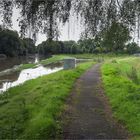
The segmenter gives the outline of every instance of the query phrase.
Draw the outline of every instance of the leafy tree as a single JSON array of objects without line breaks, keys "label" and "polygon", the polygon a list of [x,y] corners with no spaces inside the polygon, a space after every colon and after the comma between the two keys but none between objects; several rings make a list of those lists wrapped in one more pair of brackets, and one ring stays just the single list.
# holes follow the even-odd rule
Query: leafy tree
[{"label": "leafy tree", "polygon": [[[91,46],[89,47],[84,46],[80,50],[79,46],[83,44],[69,48],[68,46],[66,49],[70,49],[64,52],[75,52],[79,51],[92,52],[99,52],[107,50],[108,51],[122,51],[124,47],[125,42],[128,40],[128,36],[124,37],[124,36],[119,37],[119,34],[116,30],[117,36],[116,34],[112,37],[108,30],[113,30],[114,23],[120,23],[119,28],[122,32],[121,28],[125,27],[123,33],[131,32],[137,29],[138,38],[140,35],[139,29],[140,21],[140,5],[138,0],[81,0],[1,0],[0,5],[0,14],[3,18],[3,24],[6,29],[12,26],[12,19],[11,19],[13,11],[13,7],[19,8],[21,11],[20,25],[21,29],[21,34],[23,38],[29,30],[31,33],[33,38],[36,39],[36,34],[41,31],[41,32],[46,33],[47,40],[51,41],[53,40],[57,40],[59,36],[59,23],[64,23],[69,20],[70,11],[71,9],[75,12],[82,17],[85,26],[85,30],[83,34],[86,39],[90,38],[92,39],[99,35],[102,31],[108,31],[105,36],[104,39],[106,47],[104,48],[96,42],[96,46],[98,46],[98,49]],[[57,52],[65,48],[64,46],[60,49],[59,47],[55,48],[54,44],[56,43],[52,42],[50,46],[47,42],[47,44],[43,46],[48,46],[44,52],[48,52],[49,49],[53,53]],[[110,41],[111,39],[107,40],[109,36],[116,42]],[[54,46],[54,51],[49,47]],[[123,37],[123,41],[122,38],[120,38]]]},{"label": "leafy tree", "polygon": [[136,27],[137,29],[138,36],[140,36],[139,32],[140,18],[140,4],[138,0],[86,0],[88,1],[82,0],[73,0],[76,2],[74,3],[75,11],[76,11],[78,15],[82,16],[85,26],[85,29],[83,34],[85,37],[86,38],[91,37],[89,38],[93,38],[101,32],[101,31],[106,30],[112,26],[113,22],[116,22],[121,23],[124,25],[128,28],[130,32],[135,31]]},{"label": "leafy tree", "polygon": [[1,30],[0,33],[0,53],[5,54],[8,56],[16,56],[20,54],[22,49],[22,44],[17,32],[9,30]]},{"label": "leafy tree", "polygon": [[81,49],[83,53],[93,53],[95,48],[94,40],[89,38],[90,39],[87,39],[79,40],[78,43],[79,44]]},{"label": "leafy tree", "polygon": [[103,38],[102,45],[104,45],[105,49],[106,47],[107,52],[119,52],[123,51],[125,47],[125,44],[130,38],[131,40],[128,28],[121,23],[113,22],[113,23],[109,29],[104,31],[103,34]]},{"label": "leafy tree", "polygon": [[134,42],[130,43],[126,46],[126,49],[127,53],[132,54],[140,52],[140,49],[138,45]]},{"label": "leafy tree", "polygon": [[60,41],[52,41],[48,40],[46,41],[45,41],[38,45],[37,48],[40,54],[46,55],[50,54],[54,54],[63,53],[64,49],[64,44]]},{"label": "leafy tree", "polygon": [[13,11],[13,7],[15,7],[21,10],[21,16],[20,20],[21,34],[23,36],[25,36],[28,31],[31,31],[32,33],[32,37],[36,38],[36,33],[40,32],[38,31],[44,32],[47,36],[47,38],[51,40],[53,39],[57,39],[59,34],[58,27],[58,23],[60,22],[64,23],[68,20],[70,8],[71,8],[71,0],[2,0],[0,3],[0,11],[4,12],[3,13],[3,22],[5,26],[6,27],[10,27],[12,19],[11,19]]},{"label": "leafy tree", "polygon": [[36,48],[33,40],[29,38],[27,38],[21,39],[16,31],[8,30],[9,29],[4,29],[0,28],[0,54],[4,54],[11,57],[16,56],[23,55],[27,55],[29,53],[34,54],[36,52]]},{"label": "leafy tree", "polygon": [[29,38],[25,38],[22,40],[24,49],[24,53],[25,53],[29,54],[27,53],[32,54],[36,53],[36,49],[35,44],[33,40],[34,39]]},{"label": "leafy tree", "polygon": [[69,41],[65,41],[63,42],[64,46],[63,53],[73,53],[73,52],[75,48],[75,41],[71,41],[73,40]]}]

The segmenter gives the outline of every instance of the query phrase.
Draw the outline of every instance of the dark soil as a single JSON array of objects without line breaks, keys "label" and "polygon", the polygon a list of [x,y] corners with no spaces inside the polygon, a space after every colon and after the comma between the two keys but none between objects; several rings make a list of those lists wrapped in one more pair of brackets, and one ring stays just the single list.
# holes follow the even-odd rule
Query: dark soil
[{"label": "dark soil", "polygon": [[72,92],[71,96],[68,100],[66,107],[66,110],[63,116],[64,123],[63,132],[63,138],[66,139],[70,139],[74,140],[79,139],[107,139],[105,140],[114,139],[127,139],[128,135],[124,128],[118,123],[114,119],[112,116],[111,107],[110,109],[109,103],[106,96],[105,96],[103,91],[100,73],[100,64],[96,64],[95,66],[88,71],[79,79],[78,79]]}]

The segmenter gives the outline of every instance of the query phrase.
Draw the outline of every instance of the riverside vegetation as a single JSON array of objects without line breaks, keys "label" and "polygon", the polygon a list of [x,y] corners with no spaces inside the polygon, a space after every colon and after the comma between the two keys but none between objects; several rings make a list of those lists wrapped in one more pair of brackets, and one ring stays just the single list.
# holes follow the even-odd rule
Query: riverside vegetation
[{"label": "riverside vegetation", "polygon": [[130,57],[126,57],[128,58],[115,59],[111,62],[109,62],[103,65],[102,70],[102,75],[103,83],[106,95],[108,96],[114,115],[115,118],[123,124],[136,139],[140,139],[140,84],[140,63],[139,65],[140,58]]},{"label": "riverside vegetation", "polygon": [[87,62],[89,63],[84,63],[79,65],[76,69],[65,71],[63,70],[54,74],[51,74],[47,76],[41,77],[35,80],[32,80],[27,82],[23,85],[12,88],[2,95],[0,95],[0,139],[36,139],[51,138],[55,138],[55,137],[60,130],[61,132],[61,124],[59,120],[60,115],[64,108],[65,101],[69,94],[76,79],[84,72],[88,69],[93,65],[93,62]]}]

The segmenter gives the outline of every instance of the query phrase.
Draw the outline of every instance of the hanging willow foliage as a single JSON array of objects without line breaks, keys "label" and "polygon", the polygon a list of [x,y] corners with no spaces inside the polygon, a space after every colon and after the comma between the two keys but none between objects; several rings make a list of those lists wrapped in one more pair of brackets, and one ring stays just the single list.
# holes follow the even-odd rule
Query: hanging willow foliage
[{"label": "hanging willow foliage", "polygon": [[48,39],[52,40],[53,39],[57,38],[59,35],[59,31],[58,26],[60,22],[65,23],[69,18],[71,8],[72,9],[74,9],[74,12],[81,16],[84,21],[85,28],[85,32],[84,32],[86,37],[93,37],[99,33],[101,31],[110,27],[113,22],[118,22],[123,24],[128,27],[129,27],[130,31],[131,31],[137,28],[137,32],[139,37],[140,9],[140,4],[139,0],[1,0],[0,3],[0,17],[2,14],[3,18],[3,22],[5,27],[7,28],[11,26],[12,24],[11,19],[13,11],[13,7],[18,7],[21,11],[20,25],[21,29],[21,35],[25,36],[29,30],[32,32],[32,36],[36,37],[36,34],[40,31],[46,33]]},{"label": "hanging willow foliage", "polygon": [[26,35],[27,31],[31,30],[33,36],[35,37],[36,35],[39,31],[44,31],[42,32],[46,33],[47,37],[51,40],[58,37],[58,23],[63,22],[61,23],[65,23],[67,20],[69,16],[69,12],[71,8],[71,0],[2,0],[0,3],[0,11],[3,16],[3,21],[4,25],[9,26],[11,26],[11,19],[13,11],[13,8],[14,6],[20,9],[21,13],[20,23],[19,23],[21,30],[21,35],[24,36]]},{"label": "hanging willow foliage", "polygon": [[3,21],[4,25],[4,28],[7,28],[12,26],[12,21],[13,7],[13,1],[11,0],[1,0],[0,3],[0,16],[3,17],[2,23]]},{"label": "hanging willow foliage", "polygon": [[104,29],[108,29],[114,21],[115,22],[121,23],[124,25],[128,27],[129,27],[130,31],[134,30],[135,29],[134,27],[138,26],[138,32],[139,30],[139,26],[140,16],[139,11],[140,13],[140,1],[138,0],[74,0],[75,5],[75,11],[83,17],[85,26],[85,32],[84,30],[85,37],[93,37],[98,34],[98,33]]}]

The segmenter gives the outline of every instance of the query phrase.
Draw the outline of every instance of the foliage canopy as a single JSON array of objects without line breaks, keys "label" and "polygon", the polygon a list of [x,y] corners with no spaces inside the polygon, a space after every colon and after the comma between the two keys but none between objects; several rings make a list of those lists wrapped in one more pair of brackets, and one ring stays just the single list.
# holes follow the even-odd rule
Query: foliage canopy
[{"label": "foliage canopy", "polygon": [[137,29],[138,37],[139,35],[140,12],[140,5],[138,0],[60,0],[7,0],[1,0],[0,5],[0,14],[3,15],[3,22],[5,27],[10,27],[12,23],[11,20],[12,15],[14,7],[19,8],[21,11],[20,25],[21,29],[21,34],[24,35],[26,34],[28,30],[32,30],[32,36],[35,37],[37,32],[41,31],[46,33],[48,39],[57,39],[59,35],[59,31],[58,27],[60,22],[64,23],[69,20],[70,10],[73,9],[72,11],[77,13],[77,15],[80,15],[84,21],[85,25],[85,29],[84,36],[87,37],[92,37],[96,35],[102,30],[111,26],[114,21],[117,22],[121,23],[128,27],[130,31]]}]

